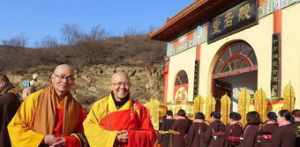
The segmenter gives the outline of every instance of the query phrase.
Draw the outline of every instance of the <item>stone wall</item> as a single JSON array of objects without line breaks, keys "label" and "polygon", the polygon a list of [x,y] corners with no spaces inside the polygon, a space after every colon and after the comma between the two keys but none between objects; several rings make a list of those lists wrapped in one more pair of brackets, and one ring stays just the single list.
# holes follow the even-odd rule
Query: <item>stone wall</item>
[{"label": "stone wall", "polygon": [[[75,70],[76,85],[74,90],[72,92],[77,100],[82,104],[87,107],[97,100],[106,95],[110,93],[111,76],[114,72],[119,71],[124,71],[128,73],[130,77],[132,85],[131,89],[131,93],[132,97],[138,99],[143,103],[147,101],[152,97],[161,100],[163,95],[162,89],[163,89],[162,85],[163,81],[161,71],[163,66],[159,64],[151,65],[140,66],[122,65],[106,65],[100,64],[98,65],[86,66]],[[46,85],[50,74],[54,68],[54,66],[41,66],[32,68],[20,71],[8,72],[7,74],[12,82],[20,89],[21,81],[26,80],[26,79],[31,80],[32,73],[36,73],[39,75],[36,86],[38,90],[39,89]]]}]

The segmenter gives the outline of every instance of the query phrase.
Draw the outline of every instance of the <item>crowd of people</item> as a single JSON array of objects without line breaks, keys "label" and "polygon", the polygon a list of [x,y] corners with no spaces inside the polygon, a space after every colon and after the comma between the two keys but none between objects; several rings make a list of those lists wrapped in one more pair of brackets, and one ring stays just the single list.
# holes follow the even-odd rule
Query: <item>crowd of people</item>
[{"label": "crowd of people", "polygon": [[74,72],[72,67],[66,64],[62,64],[57,66],[50,75],[47,86],[41,89],[24,93],[23,96],[17,94],[12,83],[9,80],[6,75],[0,73],[0,147],[85,147],[89,146],[94,147],[153,147],[158,144],[164,147],[300,147],[300,110],[295,110],[292,112],[285,110],[278,111],[278,115],[273,112],[267,112],[268,120],[263,123],[258,112],[253,111],[246,114],[247,125],[241,125],[241,115],[236,112],[231,112],[229,116],[230,120],[230,124],[225,124],[220,120],[221,116],[220,112],[212,112],[209,121],[206,120],[206,116],[201,112],[197,112],[193,120],[188,118],[185,111],[180,109],[174,117],[172,111],[168,111],[166,116],[160,121],[160,131],[155,131],[152,125],[149,110],[135,99],[131,97],[130,92],[131,82],[126,72],[117,72],[112,75],[111,82],[111,92],[106,96],[96,101],[88,112],[73,98],[71,91],[75,84]]},{"label": "crowd of people", "polygon": [[79,103],[72,96],[71,91],[75,84],[74,71],[71,65],[63,64],[56,66],[50,76],[47,86],[32,93],[24,96],[24,98],[17,95],[14,90],[14,87],[5,74],[0,74],[0,124],[1,128],[0,137],[0,147],[84,147],[88,146],[95,147],[140,147],[138,146],[153,147],[156,140],[156,134],[151,122],[149,111],[140,103],[130,96],[130,80],[126,72],[116,72],[112,75],[111,82],[111,93],[107,96],[94,103],[88,114]]},{"label": "crowd of people", "polygon": [[193,120],[189,119],[186,115],[184,110],[180,109],[174,117],[172,111],[167,111],[166,116],[160,121],[159,142],[162,147],[300,147],[300,110],[296,109],[290,113],[288,110],[279,110],[278,115],[274,112],[267,112],[267,121],[263,122],[258,112],[254,111],[248,112],[246,116],[246,123],[244,126],[241,122],[241,115],[236,112],[231,112],[229,116],[229,124],[224,124],[221,120],[221,112],[212,112],[210,116],[212,120],[207,121],[204,114],[201,112],[196,112]]}]

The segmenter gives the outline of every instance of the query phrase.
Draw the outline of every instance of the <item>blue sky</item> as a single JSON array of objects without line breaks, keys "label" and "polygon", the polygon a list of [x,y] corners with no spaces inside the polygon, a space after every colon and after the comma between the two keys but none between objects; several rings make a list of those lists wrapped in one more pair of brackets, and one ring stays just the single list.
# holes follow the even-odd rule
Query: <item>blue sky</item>
[{"label": "blue sky", "polygon": [[78,24],[83,31],[88,31],[93,26],[100,25],[111,35],[120,35],[131,30],[142,32],[148,31],[152,27],[158,27],[162,25],[168,17],[172,16],[185,7],[192,3],[193,0],[114,0],[0,0],[0,17],[1,21],[0,28],[0,40],[8,39],[21,34],[27,38],[29,42],[29,46],[34,46],[35,42],[42,40],[46,36],[51,36],[61,41],[62,36],[60,31],[64,24]]}]

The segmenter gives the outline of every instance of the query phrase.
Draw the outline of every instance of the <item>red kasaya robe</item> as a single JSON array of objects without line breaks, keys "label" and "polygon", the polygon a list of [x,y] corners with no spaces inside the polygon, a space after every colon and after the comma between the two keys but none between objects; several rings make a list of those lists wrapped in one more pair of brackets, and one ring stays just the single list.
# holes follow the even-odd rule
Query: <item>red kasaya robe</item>
[{"label": "red kasaya robe", "polygon": [[[63,126],[64,116],[64,112],[63,107],[57,107],[56,110],[56,116],[55,127],[53,131],[53,134],[57,137],[63,136],[62,135]],[[65,147],[80,147],[81,145],[80,141],[74,136],[70,135],[71,136],[64,136],[65,141]],[[79,115],[80,122],[83,122],[84,116],[84,112],[82,111]],[[77,126],[78,130],[81,132],[83,128],[82,125],[82,123],[79,123]]]},{"label": "red kasaya robe", "polygon": [[[83,124],[86,137],[91,147],[99,147],[97,146],[110,147],[118,145],[125,147],[153,147],[156,139],[156,135],[151,122],[149,112],[146,107],[139,103],[130,99],[124,104],[121,108],[117,109],[111,95],[102,99],[95,103]],[[122,130],[128,131],[128,142],[122,144],[116,141],[117,132]]]}]

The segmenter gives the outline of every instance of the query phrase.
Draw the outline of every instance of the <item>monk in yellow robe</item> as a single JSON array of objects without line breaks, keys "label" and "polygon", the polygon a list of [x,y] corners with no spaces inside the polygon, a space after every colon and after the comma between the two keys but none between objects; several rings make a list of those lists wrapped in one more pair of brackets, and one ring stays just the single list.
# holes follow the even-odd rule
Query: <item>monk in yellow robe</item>
[{"label": "monk in yellow robe", "polygon": [[112,84],[111,89],[112,91],[110,95],[101,99],[94,104],[91,109],[86,119],[83,124],[84,128],[84,132],[87,139],[91,147],[111,147],[115,146],[128,147],[153,147],[156,139],[155,134],[150,118],[149,112],[142,104],[137,101],[130,98],[129,92],[130,82],[127,74],[123,72],[116,72],[112,77]]},{"label": "monk in yellow robe", "polygon": [[70,91],[74,84],[73,69],[69,65],[63,64],[56,67],[50,79],[49,86],[30,95],[23,102],[8,126],[8,130],[12,146],[15,147],[24,147],[53,146],[79,147],[83,145],[80,138],[83,135],[79,133],[82,129],[82,124],[85,114],[83,109],[80,104],[75,101],[70,92]]}]

